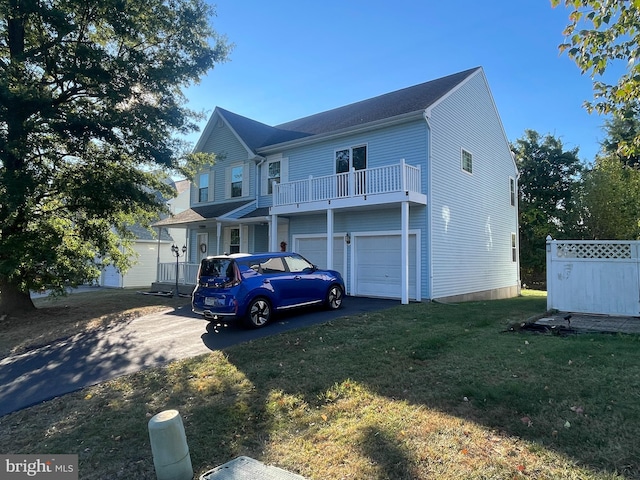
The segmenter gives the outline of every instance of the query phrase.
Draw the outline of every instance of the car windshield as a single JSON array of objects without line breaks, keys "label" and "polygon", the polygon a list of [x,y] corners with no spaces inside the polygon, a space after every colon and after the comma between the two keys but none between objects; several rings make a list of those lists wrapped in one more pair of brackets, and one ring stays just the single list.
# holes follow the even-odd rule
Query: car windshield
[{"label": "car windshield", "polygon": [[233,277],[233,260],[230,259],[211,258],[202,260],[200,270],[200,276],[224,277],[231,278]]}]

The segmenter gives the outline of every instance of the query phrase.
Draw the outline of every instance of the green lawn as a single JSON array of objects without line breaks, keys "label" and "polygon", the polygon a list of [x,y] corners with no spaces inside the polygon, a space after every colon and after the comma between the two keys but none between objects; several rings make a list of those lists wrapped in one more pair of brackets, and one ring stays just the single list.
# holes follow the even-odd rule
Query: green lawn
[{"label": "green lawn", "polygon": [[0,418],[0,453],[77,453],[80,458],[80,479],[128,478],[155,479],[147,431],[148,418],[162,410],[174,408],[182,413],[196,476],[239,455],[246,455],[314,479],[423,479],[444,478],[511,479],[515,478],[568,479],[640,478],[640,336],[592,334],[557,336],[511,331],[509,327],[545,312],[546,298],[536,291],[515,299],[447,305],[434,303],[411,304],[375,313],[346,317],[323,325],[278,335],[119,379]]}]

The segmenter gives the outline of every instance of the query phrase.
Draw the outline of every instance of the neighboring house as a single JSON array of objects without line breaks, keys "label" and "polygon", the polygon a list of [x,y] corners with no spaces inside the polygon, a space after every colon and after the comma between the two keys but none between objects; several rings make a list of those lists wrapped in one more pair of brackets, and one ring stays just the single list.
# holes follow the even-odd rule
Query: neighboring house
[{"label": "neighboring house", "polygon": [[[136,257],[131,268],[124,275],[113,266],[106,267],[99,280],[100,286],[121,288],[126,287],[147,287],[157,280],[158,272],[158,265],[173,262],[174,266],[176,260],[171,251],[171,245],[175,243],[181,247],[187,243],[186,232],[184,228],[159,228],[154,232],[139,226],[134,226],[130,229],[136,237],[133,247]],[[190,183],[187,179],[172,182],[178,196],[166,201],[172,214],[179,214],[189,208]]]},{"label": "neighboring house", "polygon": [[195,264],[208,254],[273,251],[284,249],[298,252],[322,268],[335,268],[343,274],[349,295],[397,298],[401,300],[503,298],[519,294],[517,230],[517,169],[482,67],[478,67],[411,87],[272,127],[216,107],[194,150],[219,154],[216,163],[198,174],[191,188],[191,208],[155,225],[186,228],[189,241],[188,262]]}]

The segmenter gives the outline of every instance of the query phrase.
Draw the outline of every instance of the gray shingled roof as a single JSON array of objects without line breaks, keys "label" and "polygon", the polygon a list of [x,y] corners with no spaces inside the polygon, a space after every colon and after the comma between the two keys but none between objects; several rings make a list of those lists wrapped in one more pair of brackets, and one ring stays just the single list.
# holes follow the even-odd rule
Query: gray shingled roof
[{"label": "gray shingled roof", "polygon": [[215,219],[253,202],[251,201],[243,201],[241,202],[237,202],[197,206],[193,207],[180,213],[157,222],[153,226],[155,227],[175,225],[201,221],[209,219]]},{"label": "gray shingled roof", "polygon": [[365,100],[281,124],[274,127],[241,116],[223,109],[219,109],[235,131],[254,152],[261,148],[315,135],[326,134],[373,122],[392,118],[401,115],[425,110],[482,67],[477,67],[468,70]]}]

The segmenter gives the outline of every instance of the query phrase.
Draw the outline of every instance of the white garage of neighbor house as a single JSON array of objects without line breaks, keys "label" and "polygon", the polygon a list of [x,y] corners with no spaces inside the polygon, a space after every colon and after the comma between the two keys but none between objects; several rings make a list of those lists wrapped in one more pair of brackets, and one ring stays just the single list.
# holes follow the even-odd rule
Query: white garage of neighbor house
[{"label": "white garage of neighbor house", "polygon": [[[181,247],[187,243],[186,233],[185,229],[159,228],[155,232],[139,226],[134,226],[130,229],[136,238],[132,247],[135,254],[134,263],[130,269],[124,274],[112,265],[105,267],[98,281],[101,286],[114,288],[137,287],[148,288],[152,283],[157,281],[159,264],[175,262],[170,246],[175,243]],[[188,209],[189,205],[190,182],[186,180],[179,180],[171,183],[176,190],[176,196],[166,202],[169,209],[173,214],[178,214]]]},{"label": "white garage of neighbor house", "polygon": [[195,266],[205,254],[286,250],[299,252],[320,267],[337,269],[343,274],[349,295],[395,298],[400,300],[504,298],[519,294],[517,183],[517,169],[482,67],[478,67],[272,127],[216,106],[194,150],[219,154],[218,160],[198,173],[192,186],[190,209],[155,224],[187,229],[189,262]]}]

